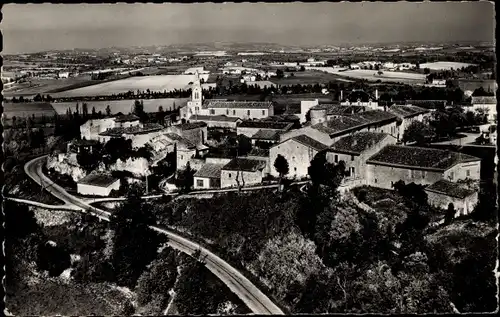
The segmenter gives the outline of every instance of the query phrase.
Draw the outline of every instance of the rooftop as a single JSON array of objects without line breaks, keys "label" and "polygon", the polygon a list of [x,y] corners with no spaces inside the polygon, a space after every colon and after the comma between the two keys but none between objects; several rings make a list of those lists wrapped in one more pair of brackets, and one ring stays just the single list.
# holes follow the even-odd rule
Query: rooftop
[{"label": "rooftop", "polygon": [[496,98],[495,96],[473,96],[471,102],[473,104],[495,104],[497,103]]},{"label": "rooftop", "polygon": [[358,154],[358,155],[374,146],[376,144],[380,142],[389,135],[384,133],[368,132],[359,132],[341,138],[331,146],[331,150],[337,152],[352,154]]},{"label": "rooftop", "polygon": [[391,113],[379,110],[372,110],[370,111],[366,111],[347,116],[343,116],[321,123],[311,126],[314,128],[322,132],[332,135],[340,133],[370,125],[387,121],[389,122],[396,121],[397,117]]},{"label": "rooftop", "polygon": [[190,117],[190,120],[199,121],[212,122],[216,121],[221,122],[235,122],[239,120],[242,120],[238,117],[230,117],[223,115],[212,116],[200,115],[194,115]]},{"label": "rooftop", "polygon": [[173,126],[183,130],[190,130],[198,128],[206,127],[208,125],[204,122],[191,122],[189,123],[180,124]]},{"label": "rooftop", "polygon": [[245,120],[247,121],[242,121],[238,126],[238,128],[254,128],[259,129],[278,130],[286,130],[290,129],[293,125],[293,123],[287,122],[262,121],[257,121]]},{"label": "rooftop", "polygon": [[79,184],[83,184],[101,187],[107,187],[117,181],[118,179],[109,175],[103,174],[90,174],[88,175],[77,182]]},{"label": "rooftop", "polygon": [[165,136],[174,142],[179,142],[181,143],[189,149],[191,148],[195,148],[196,146],[191,142],[185,138],[175,133],[166,133]]},{"label": "rooftop", "polygon": [[77,139],[76,139],[71,142],[75,145],[82,146],[91,146],[99,144],[100,143],[96,140]]},{"label": "rooftop", "polygon": [[264,169],[266,164],[264,161],[256,160],[252,159],[238,158],[234,158],[227,164],[223,167],[223,170],[232,170],[234,171],[239,170],[244,171],[253,172]]},{"label": "rooftop", "polygon": [[460,153],[445,150],[429,148],[406,146],[392,145],[388,145],[376,154],[369,158],[367,162],[369,164],[384,165],[397,165],[407,167],[414,167],[422,169],[427,169],[431,170],[444,171],[461,162],[465,162],[480,161],[480,158]]},{"label": "rooftop", "polygon": [[232,108],[253,109],[268,109],[273,106],[272,102],[268,101],[227,101],[207,100],[206,104],[204,104],[204,108]]},{"label": "rooftop", "polygon": [[129,114],[127,115],[120,115],[115,117],[115,122],[123,122],[138,121],[139,119],[139,117],[133,114]]},{"label": "rooftop", "polygon": [[148,123],[141,126],[122,127],[112,128],[107,130],[99,134],[99,135],[103,136],[107,136],[118,137],[123,135],[124,134],[145,134],[162,130],[165,128],[161,125],[156,123]]},{"label": "rooftop", "polygon": [[428,191],[443,194],[448,196],[462,199],[467,197],[475,193],[475,191],[471,189],[465,188],[459,184],[455,183],[442,179],[433,184],[429,186],[424,190]]},{"label": "rooftop", "polygon": [[194,177],[209,178],[220,178],[221,176],[221,171],[224,166],[225,165],[219,164],[204,164],[194,175]]},{"label": "rooftop", "polygon": [[270,140],[274,141],[279,140],[279,137],[281,133],[281,131],[273,130],[261,129],[251,137],[251,139],[262,140]]},{"label": "rooftop", "polygon": [[389,107],[388,111],[393,114],[399,117],[404,118],[410,117],[421,114],[429,112],[429,111],[430,110],[419,107],[410,105],[396,105]]},{"label": "rooftop", "polygon": [[302,134],[294,137],[292,139],[306,146],[314,149],[318,151],[322,151],[323,150],[328,149],[328,146],[311,138],[311,137]]},{"label": "rooftop", "polygon": [[269,153],[270,153],[269,149],[267,149],[253,148],[248,155],[249,156],[267,157],[269,157]]}]

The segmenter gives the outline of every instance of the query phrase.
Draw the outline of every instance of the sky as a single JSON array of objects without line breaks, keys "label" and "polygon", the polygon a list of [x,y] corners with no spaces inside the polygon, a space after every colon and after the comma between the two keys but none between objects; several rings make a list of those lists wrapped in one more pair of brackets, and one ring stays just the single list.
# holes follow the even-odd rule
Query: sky
[{"label": "sky", "polygon": [[0,25],[3,33],[3,52],[8,54],[79,48],[96,48],[220,42],[262,42],[288,45],[328,45],[424,41],[434,42],[455,41],[493,41],[495,22],[494,4],[490,2],[435,2],[421,3],[401,2],[359,3],[341,2],[298,3],[259,3],[125,4],[7,4],[2,7],[3,20]]}]

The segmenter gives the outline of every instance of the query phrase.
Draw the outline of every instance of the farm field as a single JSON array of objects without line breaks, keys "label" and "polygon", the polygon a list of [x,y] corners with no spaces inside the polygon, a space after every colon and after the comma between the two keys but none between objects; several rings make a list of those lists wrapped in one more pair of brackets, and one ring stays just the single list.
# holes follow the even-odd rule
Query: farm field
[{"label": "farm field", "polygon": [[[134,100],[113,100],[109,101],[88,101],[84,102],[88,105],[89,114],[94,106],[96,112],[100,112],[105,113],[107,105],[110,105],[111,113],[114,114],[121,112],[125,114],[130,112],[134,104]],[[141,99],[144,105],[144,112],[157,112],[159,106],[162,106],[165,111],[173,110],[175,103],[175,109],[186,105],[188,98],[163,98],[161,99]],[[53,109],[59,114],[65,114],[68,108],[72,109],[72,111],[75,111],[77,102],[57,102],[52,104]],[[82,106],[82,102],[79,102],[80,112]]]},{"label": "farm field", "polygon": [[7,89],[2,92],[4,96],[10,98],[16,96],[34,96],[39,93],[44,94],[51,93],[49,92],[62,89],[76,85],[90,85],[102,83],[99,81],[91,81],[89,76],[79,76],[71,78],[63,79],[37,79],[33,78],[31,81],[31,84],[27,82],[13,85],[12,88]]},{"label": "farm field", "polygon": [[425,83],[425,75],[421,74],[406,72],[400,72],[384,71],[382,75],[378,75],[376,70],[368,70],[356,69],[352,70],[344,68],[338,67],[306,67],[307,70],[316,70],[321,71],[343,77],[355,79],[363,79],[371,81],[375,81],[380,80],[384,82],[401,82],[414,84],[417,83]]},{"label": "farm field", "polygon": [[[195,81],[195,75],[157,75],[155,76],[133,77],[99,84],[97,85],[70,90],[55,94],[53,97],[71,97],[84,96],[107,95],[122,93],[139,90],[144,91],[148,89],[152,91],[170,91],[176,89],[185,89],[189,83]],[[208,79],[208,75],[200,75],[200,77],[206,80]]]},{"label": "farm field", "polygon": [[457,62],[434,62],[432,63],[425,63],[420,65],[420,69],[428,68],[431,70],[450,70],[451,68],[455,69],[459,69],[463,67],[474,66],[474,64],[463,63]]},{"label": "farm field", "polygon": [[327,83],[331,81],[335,81],[337,80],[350,82],[352,81],[348,80],[342,79],[332,73],[311,70],[307,70],[302,72],[298,71],[294,72],[294,76],[285,78],[272,78],[271,81],[276,84],[283,85],[289,85],[300,84],[305,85],[312,84],[310,85]]}]

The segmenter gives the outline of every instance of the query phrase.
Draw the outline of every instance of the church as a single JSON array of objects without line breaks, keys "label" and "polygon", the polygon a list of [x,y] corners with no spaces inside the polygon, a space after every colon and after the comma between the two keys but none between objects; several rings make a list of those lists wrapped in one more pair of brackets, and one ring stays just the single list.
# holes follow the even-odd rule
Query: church
[{"label": "church", "polygon": [[275,115],[274,114],[274,107],[272,102],[266,101],[232,101],[224,99],[218,99],[204,100],[203,96],[203,92],[198,73],[197,75],[197,79],[193,84],[191,99],[184,107],[180,108],[180,119],[183,119],[187,121],[193,116],[225,116],[229,118],[246,120],[251,119],[260,119]]}]

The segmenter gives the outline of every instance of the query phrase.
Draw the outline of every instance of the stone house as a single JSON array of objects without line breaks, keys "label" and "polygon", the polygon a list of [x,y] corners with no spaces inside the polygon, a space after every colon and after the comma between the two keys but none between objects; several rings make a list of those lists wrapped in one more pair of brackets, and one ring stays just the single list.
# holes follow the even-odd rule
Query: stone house
[{"label": "stone house", "polygon": [[229,129],[236,130],[237,125],[243,121],[237,117],[231,117],[223,115],[217,116],[194,115],[189,118],[189,122],[205,122],[208,128],[216,128]]},{"label": "stone house", "polygon": [[398,129],[397,133],[395,136],[398,141],[401,139],[404,133],[410,124],[415,121],[423,122],[430,117],[430,110],[410,105],[394,105],[388,108],[388,112],[389,112],[400,118],[401,122]]},{"label": "stone house", "polygon": [[237,135],[241,134],[247,136],[245,137],[251,138],[257,134],[267,134],[271,135],[271,134],[275,135],[277,132],[282,133],[289,131],[292,127],[294,123],[286,122],[262,121],[243,120],[237,127]]},{"label": "stone house", "polygon": [[202,189],[221,188],[221,171],[224,165],[220,164],[204,164],[194,175],[194,189]]},{"label": "stone house", "polygon": [[447,181],[443,179],[438,181],[431,185],[425,188],[425,190],[428,196],[428,203],[439,208],[446,210],[451,202],[453,205],[456,211],[455,217],[471,213],[474,209],[478,202],[478,192],[472,189],[466,188],[459,184]]},{"label": "stone house", "polygon": [[387,145],[391,145],[396,144],[396,139],[392,136],[384,133],[372,132],[359,132],[341,138],[332,145],[327,151],[326,158],[329,163],[337,164],[341,161],[345,162],[348,175],[345,179],[346,181],[355,180],[364,180],[366,177],[366,161],[373,155]]},{"label": "stone house", "polygon": [[245,158],[234,158],[227,164],[222,168],[221,173],[221,188],[236,187],[240,184],[240,186],[245,186],[254,185],[262,183],[262,180],[264,175],[264,171],[266,164],[264,161],[247,159]]},{"label": "stone house", "polygon": [[366,182],[371,186],[392,189],[393,184],[400,180],[409,183],[413,182],[417,184],[426,185],[432,184],[442,179],[448,180],[452,182],[463,179],[479,180],[480,176],[480,167],[481,159],[476,157],[460,153],[437,149],[394,145],[387,145],[381,150],[366,161],[367,166],[366,171]]},{"label": "stone house", "polygon": [[180,124],[171,126],[166,130],[177,134],[188,140],[195,145],[199,145],[206,144],[207,140],[208,131],[207,130],[207,123],[203,122],[189,122],[191,123]]},{"label": "stone house", "polygon": [[287,177],[294,178],[300,178],[307,177],[310,163],[318,152],[323,151],[328,149],[328,146],[306,135],[298,135],[284,141],[270,148],[269,154],[270,172],[272,176],[278,177],[279,174],[274,167],[274,163],[278,155],[282,155],[287,160],[289,167],[289,172]]}]

